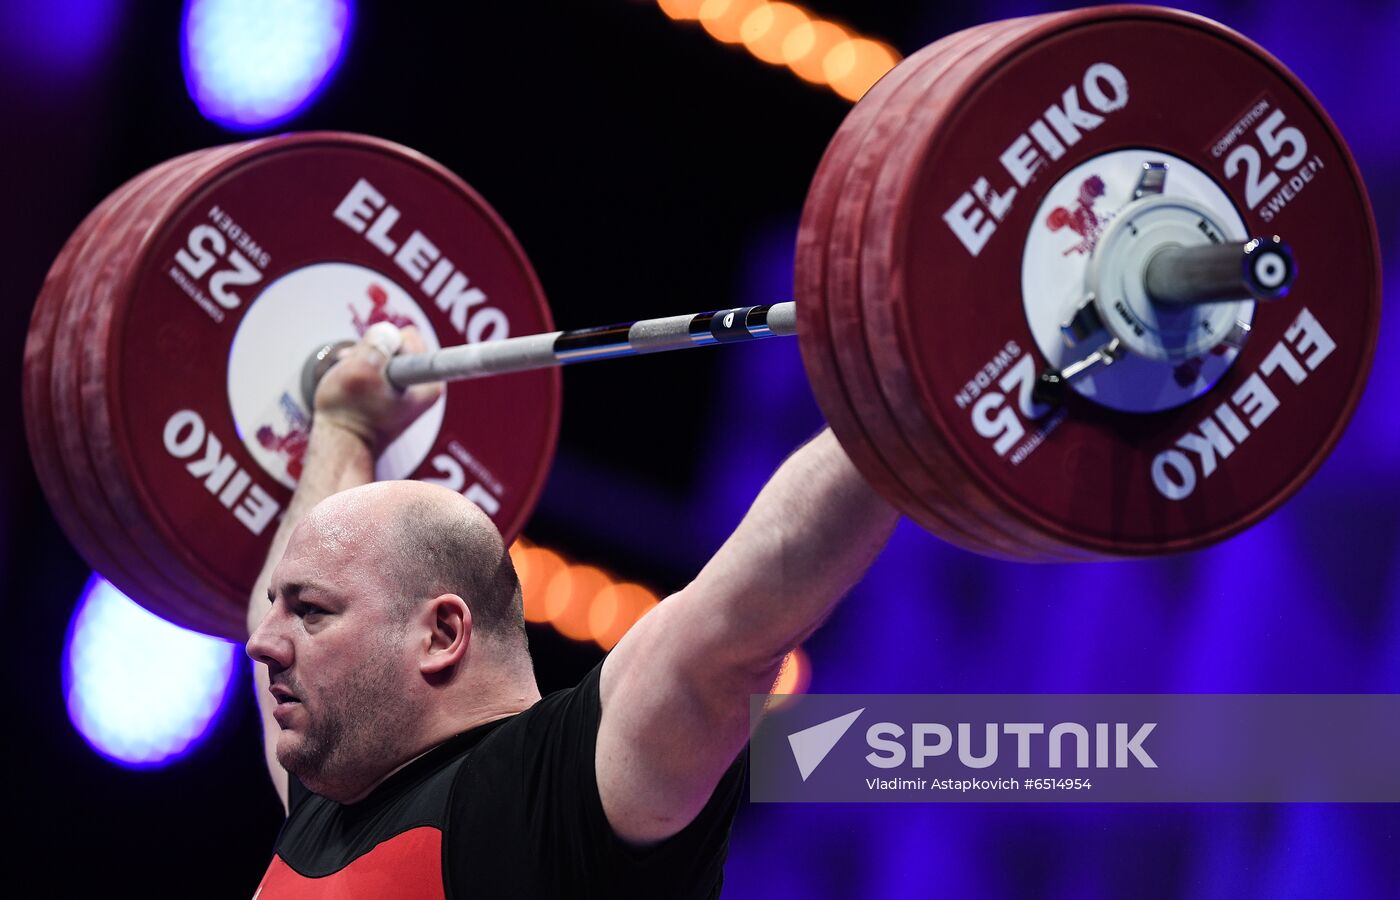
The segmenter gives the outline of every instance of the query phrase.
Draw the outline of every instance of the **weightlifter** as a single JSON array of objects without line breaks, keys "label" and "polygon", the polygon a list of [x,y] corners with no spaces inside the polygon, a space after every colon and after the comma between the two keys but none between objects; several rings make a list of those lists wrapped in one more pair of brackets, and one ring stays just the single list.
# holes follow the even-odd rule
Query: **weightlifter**
[{"label": "weightlifter", "polygon": [[[750,695],[770,690],[785,654],[816,628],[881,550],[898,514],[862,480],[828,429],[794,453],[769,481],[738,528],[692,582],[648,613],[578,685],[541,699],[532,671],[517,579],[501,536],[482,511],[453,491],[419,482],[372,482],[375,455],[437,398],[441,385],[395,391],[383,374],[396,343],[373,333],[345,353],[316,389],[314,421],[302,476],[249,604],[247,653],[254,660],[269,771],[288,814],[257,897],[714,897],[720,889],[732,818],[742,790]],[[410,328],[401,333],[405,350],[421,350],[421,338]]]}]

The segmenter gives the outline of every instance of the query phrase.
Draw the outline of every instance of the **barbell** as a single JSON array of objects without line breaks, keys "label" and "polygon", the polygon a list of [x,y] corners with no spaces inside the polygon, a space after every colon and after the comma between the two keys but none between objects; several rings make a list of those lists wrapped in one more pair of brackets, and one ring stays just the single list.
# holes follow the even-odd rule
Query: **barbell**
[{"label": "barbell", "polygon": [[557,332],[530,262],[498,215],[456,175],[414,151],[373,137],[329,132],[285,135],[203,150],[162,163],[121,186],[85,218],[57,256],[35,307],[24,355],[24,407],[32,460],[56,517],[84,558],[127,594],[169,620],[212,634],[241,638],[246,598],[298,476],[310,426],[309,395],[336,345],[382,322],[419,327],[431,351],[392,359],[388,374],[396,384],[478,378],[469,388],[451,388],[378,459],[376,475],[436,480],[478,502],[511,541],[534,508],[558,439],[561,364],[796,334],[818,405],[859,470],[892,504],[935,534],[971,551],[1024,562],[1106,559],[1186,551],[1227,538],[1266,516],[1300,487],[1336,443],[1360,396],[1374,351],[1380,302],[1378,241],[1368,199],[1350,151],[1317,101],[1274,57],[1238,34],[1196,15],[1148,7],[1103,7],[987,23],[947,37],[906,58],[855,105],[834,136],[814,176],[797,235],[794,301]]}]

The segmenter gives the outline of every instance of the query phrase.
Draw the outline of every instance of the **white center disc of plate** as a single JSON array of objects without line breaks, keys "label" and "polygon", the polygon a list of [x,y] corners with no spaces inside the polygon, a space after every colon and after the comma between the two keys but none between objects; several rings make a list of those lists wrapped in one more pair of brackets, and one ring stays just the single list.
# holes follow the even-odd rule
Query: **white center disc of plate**
[{"label": "white center disc of plate", "polygon": [[[305,361],[321,344],[358,339],[367,327],[381,321],[417,326],[429,351],[440,347],[430,321],[410,295],[386,276],[362,266],[337,262],[313,264],[290,272],[269,285],[252,304],[238,326],[230,353],[227,390],[236,428],[242,443],[267,473],[289,488],[296,487],[310,426],[309,412],[301,397],[300,380]],[[445,394],[384,450],[376,464],[375,479],[405,479],[420,466],[436,440],[445,412]]]},{"label": "white center disc of plate", "polygon": [[[1245,225],[1229,196],[1204,172],[1187,161],[1159,150],[1122,149],[1091,158],[1065,174],[1047,194],[1033,219],[1022,260],[1021,287],[1028,324],[1038,346],[1051,367],[1059,369],[1085,357],[1110,338],[1104,331],[1070,347],[1060,329],[1087,295],[1086,281],[1092,252],[1109,224],[1130,201],[1146,163],[1164,163],[1168,166],[1163,197],[1181,197],[1201,205],[1226,232],[1225,240],[1247,240]],[[1227,371],[1240,351],[1220,344],[1214,351],[1184,362],[1166,362],[1128,353],[1110,366],[1091,369],[1068,383],[1077,393],[1095,402],[1119,411],[1149,413],[1178,407],[1207,392]],[[1247,325],[1253,319],[1254,302],[1240,303],[1238,319]]]}]

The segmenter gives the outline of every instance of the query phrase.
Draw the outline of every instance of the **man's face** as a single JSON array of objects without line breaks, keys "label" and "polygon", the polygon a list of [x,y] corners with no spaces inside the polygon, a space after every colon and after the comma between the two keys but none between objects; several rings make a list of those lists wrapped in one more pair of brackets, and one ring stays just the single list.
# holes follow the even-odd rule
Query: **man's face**
[{"label": "man's face", "polygon": [[333,522],[309,520],[295,531],[283,558],[272,574],[270,609],[248,642],[248,655],[267,665],[272,693],[278,702],[273,715],[281,729],[276,748],[279,763],[317,793],[353,791],[355,784],[373,781],[400,761],[397,757],[411,715],[406,689],[413,675],[412,656],[406,640],[406,619],[398,612],[385,573],[385,549],[373,533],[340,527]]}]

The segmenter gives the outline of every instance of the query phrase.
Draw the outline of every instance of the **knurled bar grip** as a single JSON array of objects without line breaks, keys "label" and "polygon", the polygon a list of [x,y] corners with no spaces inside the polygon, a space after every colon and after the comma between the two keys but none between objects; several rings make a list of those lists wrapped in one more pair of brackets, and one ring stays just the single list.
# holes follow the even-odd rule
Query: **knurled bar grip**
[{"label": "knurled bar grip", "polygon": [[644,320],[616,325],[531,335],[448,347],[430,352],[395,356],[388,364],[387,379],[399,388],[421,383],[460,380],[563,365],[580,362],[797,334],[795,303],[787,302]]}]

